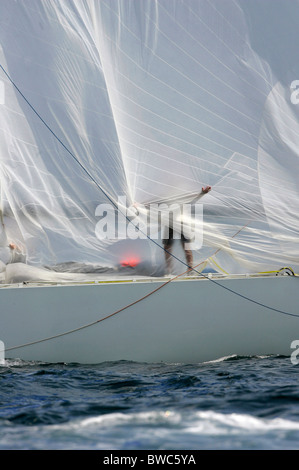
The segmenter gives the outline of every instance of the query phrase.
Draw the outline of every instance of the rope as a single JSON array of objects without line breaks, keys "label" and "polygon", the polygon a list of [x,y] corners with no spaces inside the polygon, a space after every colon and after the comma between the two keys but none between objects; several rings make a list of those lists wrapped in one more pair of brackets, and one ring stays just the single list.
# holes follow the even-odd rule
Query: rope
[{"label": "rope", "polygon": [[[185,274],[190,271],[189,269],[184,272],[168,280],[160,286],[159,286],[147,294],[125,306],[102,318],[81,326],[65,332],[55,335],[38,340],[22,344],[22,345],[6,348],[5,347],[5,351],[8,351],[28,346],[33,345],[53,339],[68,335],[95,325],[104,321],[112,317],[134,305],[149,297],[153,294],[161,289],[174,280],[177,279]],[[206,262],[204,261],[195,266],[197,267]],[[0,352],[4,352],[1,349]]]},{"label": "rope", "polygon": [[163,247],[157,242],[154,240],[147,234],[141,230],[139,226],[135,225],[132,221],[127,215],[122,213],[117,204],[107,193],[99,184],[96,180],[91,174],[78,159],[68,148],[50,127],[28,100],[9,75],[0,63],[0,67],[8,79],[25,101],[31,109],[46,127],[54,137],[63,147],[68,153],[77,163],[81,168],[87,175],[95,184],[98,188],[111,203],[126,219],[130,223],[141,233],[149,240],[155,244],[161,249],[162,249],[190,269],[191,269],[188,265],[181,260]]},{"label": "rope", "polygon": [[[41,339],[26,343],[16,346],[5,348],[5,351],[10,351],[37,344],[62,337],[79,331],[90,327],[100,323],[135,305],[149,297],[161,289],[174,280],[177,279],[185,274],[190,271],[189,269],[184,272],[168,280],[164,283],[145,295],[138,299],[102,318],[81,326],[67,331],[62,333]],[[299,317],[299,315],[294,314],[278,310],[271,307],[267,307],[270,309],[286,315],[290,315],[295,317]],[[195,266],[197,267],[203,264],[207,261],[202,261],[202,262]],[[259,302],[253,301],[254,302],[264,307],[264,305]],[[272,271],[279,273],[282,269],[278,271]],[[4,350],[0,351],[1,354]],[[207,279],[211,280],[210,278]]]},{"label": "rope", "polygon": [[56,335],[27,343],[17,346],[6,348],[5,347],[5,351],[8,351],[36,344],[61,337],[87,328],[102,322],[107,319],[112,317],[134,305],[145,299],[151,295],[159,290],[167,284],[173,280],[169,278],[169,280],[149,293],[125,306],[102,318],[92,322],[73,329]]},{"label": "rope", "polygon": [[[241,298],[257,305],[275,312],[294,317],[299,317],[299,315],[274,308],[250,298],[233,290],[198,271],[193,266],[192,269],[189,265],[167,250],[154,240],[147,234],[142,231],[139,226],[135,225],[129,217],[125,214],[123,214],[127,221],[132,224],[136,228],[152,242],[162,249],[178,261],[186,266],[188,270],[181,274],[169,280],[145,296],[101,319],[91,323],[63,333],[19,346],[13,347],[5,350],[17,349],[24,346],[38,343],[52,339],[72,333],[88,327],[101,322],[111,317],[148,297],[175,279],[192,270],[212,282],[216,285]],[[99,184],[92,175],[69,149],[51,128],[28,100],[0,63],[0,68],[17,91],[40,120],[54,137],[87,175],[113,205],[118,210],[121,212],[118,206],[102,187]],[[245,226],[237,232],[234,236],[238,234]]]}]

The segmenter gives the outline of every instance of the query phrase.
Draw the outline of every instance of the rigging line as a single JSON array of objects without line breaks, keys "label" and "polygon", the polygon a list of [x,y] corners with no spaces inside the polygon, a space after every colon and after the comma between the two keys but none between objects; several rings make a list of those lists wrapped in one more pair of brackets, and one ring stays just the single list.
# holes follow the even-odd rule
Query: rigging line
[{"label": "rigging line", "polygon": [[[19,345],[13,347],[5,348],[5,351],[15,350],[24,347],[37,344],[68,335],[95,325],[104,321],[114,316],[132,306],[151,296],[153,294],[164,287],[171,282],[189,272],[191,271],[189,269],[170,279],[157,288],[142,297],[119,309],[112,313],[107,315],[100,319],[62,333],[48,337]],[[234,238],[242,229],[249,224],[246,224],[231,237]],[[206,259],[195,266],[196,268],[202,264],[206,263]],[[222,249],[218,249],[212,256],[218,253]],[[0,352],[4,352],[4,351],[0,351]],[[207,279],[211,280],[210,278]]]},{"label": "rigging line", "polygon": [[[229,104],[210,92],[195,82],[189,77],[185,76],[182,72],[165,60],[160,56],[155,53],[156,57],[159,61],[164,62],[168,66],[181,75],[182,75],[198,87],[207,93],[215,97],[219,101],[230,107],[235,111],[243,115],[247,118],[255,122],[255,120],[249,116],[243,113],[239,110],[233,107]],[[177,48],[181,49],[185,55],[190,57],[194,61],[196,61],[202,68],[203,65],[199,63],[196,59],[172,41],[170,37],[158,28],[157,24],[146,14],[146,16],[153,24],[155,29],[158,29],[161,34],[170,42],[174,44]],[[103,4],[116,16],[123,27],[135,38],[139,39],[131,29],[127,27],[120,18],[119,14],[113,10],[105,3]],[[122,53],[128,57],[128,59],[134,62],[134,64],[140,67],[131,57],[127,55],[113,39],[107,35],[108,34],[103,33]],[[174,88],[162,81],[153,75],[152,75],[156,80],[160,81],[166,85],[172,89]],[[153,53],[153,51],[146,43],[142,44]],[[214,75],[210,70],[205,68],[209,74]],[[237,90],[233,89],[235,93],[240,94]],[[211,112],[211,109],[206,108],[207,111]],[[224,84],[231,88],[231,86],[226,83]],[[218,81],[219,77],[215,75],[215,76]],[[184,95],[183,94],[184,98],[190,99]],[[168,12],[161,6],[166,12],[170,16]],[[176,94],[179,91],[175,90]],[[222,119],[222,116],[217,115]],[[211,51],[207,51],[211,54]],[[203,46],[200,42],[199,44]],[[242,98],[244,95],[241,95]],[[233,123],[230,124],[234,125]]]},{"label": "rigging line", "polygon": [[[160,56],[156,55],[157,59],[161,61],[167,65],[171,68],[176,72],[182,75],[194,84],[205,92],[213,96],[217,100],[222,102],[226,105],[230,107],[235,111],[239,113],[244,115],[248,119],[254,122],[258,122],[252,118],[248,115],[246,115],[226,102],[222,100],[218,97],[192,80],[181,72]],[[141,68],[141,66],[123,51],[117,43],[113,39],[103,32],[106,38],[114,44],[129,60],[133,62],[135,66]],[[169,88],[180,94],[185,98],[194,102],[194,100],[192,100],[185,95],[179,92],[174,88],[167,83],[152,74],[151,74],[153,78],[165,85]],[[122,25],[135,37],[137,36],[120,20],[119,15],[113,11],[107,4],[103,4],[112,12],[118,17]],[[221,120],[226,120],[216,113],[212,112],[211,109],[199,105],[204,109],[209,112],[218,116]],[[145,44],[143,45],[151,51],[149,52],[154,52]],[[161,30],[161,32],[166,38],[170,40],[167,35],[165,35]],[[231,124],[237,127],[236,125],[229,121],[227,121]]]},{"label": "rigging line", "polygon": [[[230,67],[226,64],[198,39],[191,34],[182,24],[177,22],[173,16],[161,5],[161,7],[170,18],[189,36],[201,47],[216,61],[218,62],[232,74],[237,75],[235,71]],[[208,26],[209,25],[193,11],[188,4],[188,8],[191,14],[195,16],[211,33],[215,36],[219,43],[221,42],[230,52],[232,55],[236,56],[236,54],[220,36]],[[248,86],[249,85],[265,97],[265,94],[259,89],[239,75],[238,74],[238,78],[245,82]],[[229,88],[235,91],[242,97],[243,99],[246,95],[236,91],[233,87],[229,85],[229,82],[223,81],[224,85]],[[200,64],[207,72],[219,80],[219,75],[215,75],[210,69]],[[256,69],[253,69],[256,74],[259,74]],[[189,56],[186,51],[182,50],[185,54]],[[267,80],[262,76],[265,82]],[[242,40],[245,42],[243,37]]]},{"label": "rigging line", "polygon": [[[235,55],[234,51],[217,33],[217,32],[210,28],[207,23],[200,18],[196,12],[189,7],[189,11],[215,36],[217,40],[223,44],[230,52],[231,54]],[[235,30],[240,37],[242,42],[247,45],[245,39],[239,33],[231,24],[227,19],[227,18],[223,16],[215,6],[210,4],[217,13],[221,15],[224,20],[231,26],[231,28]],[[272,83],[256,69],[248,64],[250,68],[254,73],[262,78],[266,84],[272,87]],[[243,78],[242,79],[244,82],[265,96],[265,93],[264,93],[252,84]],[[222,65],[224,65],[216,55],[215,57],[218,62],[219,60]],[[236,73],[230,68],[225,65],[232,73]],[[208,49],[208,52],[213,56],[215,55]]]},{"label": "rigging line", "polygon": [[[289,312],[284,311],[267,305],[250,298],[223,285],[199,272],[194,268],[192,268],[185,262],[172,253],[167,250],[163,247],[156,241],[147,234],[142,231],[138,226],[133,223],[130,217],[126,214],[122,214],[126,219],[130,223],[142,233],[147,239],[155,244],[178,261],[186,266],[188,270],[192,270],[217,285],[223,288],[229,292],[237,296],[262,307],[276,312],[295,317],[299,317],[299,315]],[[0,63],[0,67],[8,79],[22,97],[26,102],[31,109],[42,122],[50,132],[57,140],[74,160],[76,161],[81,168],[96,185],[100,190],[114,206],[117,210],[121,212],[118,206],[108,194],[104,190],[99,184],[96,180],[81,163],[77,158],[68,148],[63,142],[56,134],[46,122],[38,112],[28,100]]]},{"label": "rigging line", "polygon": [[[155,289],[142,297],[119,309],[108,315],[102,318],[81,326],[65,332],[55,335],[38,340],[26,343],[13,347],[5,348],[5,351],[9,351],[36,344],[54,339],[71,334],[86,328],[93,326],[106,320],[112,317],[134,305],[145,299],[159,290],[167,284],[171,282],[173,278],[167,281],[160,286]],[[1,349],[0,352],[4,352]]]},{"label": "rigging line", "polygon": [[[190,272],[190,268],[184,272],[168,280],[160,286],[150,292],[142,297],[119,309],[110,314],[109,314],[102,318],[76,328],[48,337],[19,345],[18,346],[6,347],[5,350],[6,351],[9,351],[22,348],[59,338],[79,331],[90,327],[100,323],[112,317],[144,300],[161,289],[174,280],[177,279],[188,272]],[[206,261],[201,261],[196,267],[200,266],[202,264]],[[286,314],[299,317],[299,315],[291,314],[286,313]],[[0,351],[1,354],[4,350]]]},{"label": "rigging line", "polygon": [[78,164],[81,168],[103,193],[107,198],[111,202],[115,205],[113,201],[108,195],[101,187],[94,178],[88,171],[81,163],[78,159],[68,148],[47,123],[29,101],[9,75],[4,68],[0,62],[0,67],[8,79],[22,97],[31,109],[37,116],[50,132],[63,147],[71,156]]}]

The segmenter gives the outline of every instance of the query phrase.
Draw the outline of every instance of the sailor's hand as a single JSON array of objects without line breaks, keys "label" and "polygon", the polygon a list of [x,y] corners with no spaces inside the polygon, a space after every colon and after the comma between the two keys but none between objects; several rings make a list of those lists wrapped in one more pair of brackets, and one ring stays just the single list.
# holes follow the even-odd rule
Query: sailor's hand
[{"label": "sailor's hand", "polygon": [[17,247],[14,243],[10,243],[9,246],[10,249],[13,250],[17,248]]},{"label": "sailor's hand", "polygon": [[207,187],[202,187],[202,193],[206,194],[207,193],[212,189],[211,186],[205,186]]},{"label": "sailor's hand", "polygon": [[127,210],[127,215],[132,217],[139,216],[139,212],[138,208],[139,204],[136,202],[134,202]]}]

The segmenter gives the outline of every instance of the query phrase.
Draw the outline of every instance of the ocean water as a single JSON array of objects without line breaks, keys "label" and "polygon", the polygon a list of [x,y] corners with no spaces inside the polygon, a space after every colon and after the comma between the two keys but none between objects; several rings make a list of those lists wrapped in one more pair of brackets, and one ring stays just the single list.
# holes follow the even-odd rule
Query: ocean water
[{"label": "ocean water", "polygon": [[184,450],[242,450],[299,449],[299,365],[293,365],[288,357],[237,357],[233,356],[208,363],[196,364],[146,364],[121,361],[94,365],[64,364],[50,364],[7,360],[0,368],[0,450],[6,450],[146,450],[167,451]]}]

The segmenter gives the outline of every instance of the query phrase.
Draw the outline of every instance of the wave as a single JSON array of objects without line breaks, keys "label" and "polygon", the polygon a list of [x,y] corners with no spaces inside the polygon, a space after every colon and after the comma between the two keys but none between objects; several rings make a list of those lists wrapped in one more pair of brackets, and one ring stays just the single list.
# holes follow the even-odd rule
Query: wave
[{"label": "wave", "polygon": [[[299,422],[281,418],[269,419],[259,418],[244,414],[232,413],[221,413],[211,410],[185,413],[180,413],[169,410],[132,413],[114,413],[74,420],[67,423],[58,424],[47,426],[33,426],[26,430],[27,438],[31,438],[31,442],[35,442],[35,448],[47,448],[47,442],[51,442],[52,448],[71,449],[79,442],[81,449],[161,449],[203,449],[210,448],[213,441],[213,449],[244,449],[257,448],[261,449],[278,448],[298,448]],[[16,428],[8,427],[6,437],[0,440],[0,448],[5,448],[5,441],[10,438],[10,443],[17,440],[20,434],[24,433],[24,427]]]}]

